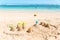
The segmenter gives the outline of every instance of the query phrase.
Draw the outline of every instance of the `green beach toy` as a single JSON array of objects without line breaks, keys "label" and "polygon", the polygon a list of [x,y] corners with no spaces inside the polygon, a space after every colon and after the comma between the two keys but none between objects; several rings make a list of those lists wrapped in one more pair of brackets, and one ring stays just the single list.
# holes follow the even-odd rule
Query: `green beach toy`
[{"label": "green beach toy", "polygon": [[22,22],[18,22],[17,27],[17,31],[23,30],[22,29]]},{"label": "green beach toy", "polygon": [[13,25],[9,25],[8,27],[10,31],[14,31],[14,26]]},{"label": "green beach toy", "polygon": [[22,25],[23,30],[26,25],[26,22],[23,22]]},{"label": "green beach toy", "polygon": [[22,26],[22,22],[18,22],[17,26],[19,27]]},{"label": "green beach toy", "polygon": [[38,24],[38,18],[36,21],[36,24]]},{"label": "green beach toy", "polygon": [[23,25],[26,26],[26,22],[23,22]]}]

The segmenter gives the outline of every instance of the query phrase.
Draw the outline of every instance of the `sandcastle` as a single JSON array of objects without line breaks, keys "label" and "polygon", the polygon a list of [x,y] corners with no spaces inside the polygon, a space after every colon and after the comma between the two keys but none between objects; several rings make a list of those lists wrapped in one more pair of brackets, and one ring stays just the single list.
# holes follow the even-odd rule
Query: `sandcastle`
[{"label": "sandcastle", "polygon": [[[45,22],[44,21],[39,22],[38,18],[36,18],[36,20],[33,21],[36,23],[31,25],[31,26],[28,26],[29,28],[27,28],[27,30],[25,31],[25,28],[27,24],[25,21],[24,22],[18,22],[18,23],[16,23],[18,25],[14,26],[13,24],[9,25],[8,27],[9,27],[9,32],[11,32],[10,34],[14,34],[14,35],[17,34],[20,35],[20,32],[21,32],[21,34],[25,32],[25,33],[28,33],[28,34],[36,31],[37,33],[40,33],[40,32],[45,32],[45,33],[48,33],[49,35],[52,35],[52,33],[51,34],[47,32],[50,30],[49,28],[50,28],[51,25],[53,27],[54,25],[51,24],[49,23],[47,21]],[[36,14],[34,14],[34,17],[37,17],[37,15]],[[34,28],[37,28],[34,30]],[[44,30],[43,28],[45,28]],[[24,31],[22,32],[22,31]],[[9,34],[9,33],[7,32]],[[33,30],[34,30],[34,31]],[[46,32],[45,31],[46,31]],[[52,31],[51,31],[52,32]],[[42,34],[42,33],[41,33]],[[59,34],[59,33],[58,33]]]},{"label": "sandcastle", "polygon": [[16,30],[15,29],[18,31],[21,31],[23,28],[23,31],[26,24],[26,22],[18,22],[18,23],[15,28],[14,30],[14,26],[12,25],[7,26],[10,28],[10,31]]},{"label": "sandcastle", "polygon": [[[27,24],[24,20],[23,22],[18,22],[16,26],[12,24],[8,25],[8,30],[11,31],[15,32],[16,30],[16,32],[20,31],[24,31],[29,33],[32,32],[32,27],[33,25],[26,30],[27,31],[24,30]],[[38,19],[36,19],[35,22],[36,26],[38,23]],[[35,18],[37,15],[37,13],[35,13],[34,16]]]},{"label": "sandcastle", "polygon": [[[29,33],[32,32],[32,27],[30,27],[26,30],[25,26],[26,27],[26,22],[18,22],[17,25],[15,26],[13,24],[9,24],[7,28],[8,28],[9,31],[9,33],[8,32],[7,30],[4,33],[7,33],[7,34],[16,34],[17,31],[17,35],[18,33],[23,31],[23,32],[26,32]],[[12,32],[12,33],[11,32]],[[14,33],[13,33],[14,32]]]},{"label": "sandcastle", "polygon": [[[16,27],[12,25],[12,24],[8,26],[10,31],[24,31],[25,27],[26,27],[27,23],[26,25],[26,22],[18,22],[16,26]],[[36,26],[41,25],[45,27],[49,27],[49,24],[44,22],[40,22],[40,23],[39,25],[39,20],[36,18],[35,22],[36,23],[31,26]],[[32,27],[30,27],[27,29],[28,30],[24,32],[27,32],[29,33],[32,32]],[[35,12],[34,17],[36,17],[39,15],[36,13]]]}]

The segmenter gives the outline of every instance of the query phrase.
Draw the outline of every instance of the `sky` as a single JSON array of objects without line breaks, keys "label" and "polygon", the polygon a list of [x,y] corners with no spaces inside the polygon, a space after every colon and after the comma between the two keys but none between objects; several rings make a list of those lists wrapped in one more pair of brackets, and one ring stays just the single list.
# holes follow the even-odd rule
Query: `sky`
[{"label": "sky", "polygon": [[25,5],[38,4],[44,4],[53,5],[51,4],[56,5],[60,5],[60,0],[0,0],[0,5]]}]

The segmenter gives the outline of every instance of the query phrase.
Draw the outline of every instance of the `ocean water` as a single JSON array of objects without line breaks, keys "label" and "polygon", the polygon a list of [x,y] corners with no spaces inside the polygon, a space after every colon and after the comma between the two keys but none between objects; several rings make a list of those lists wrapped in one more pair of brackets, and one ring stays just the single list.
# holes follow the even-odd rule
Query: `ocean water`
[{"label": "ocean water", "polygon": [[37,9],[42,10],[43,9],[54,10],[60,10],[60,5],[0,5],[0,9],[35,9],[33,10]]}]

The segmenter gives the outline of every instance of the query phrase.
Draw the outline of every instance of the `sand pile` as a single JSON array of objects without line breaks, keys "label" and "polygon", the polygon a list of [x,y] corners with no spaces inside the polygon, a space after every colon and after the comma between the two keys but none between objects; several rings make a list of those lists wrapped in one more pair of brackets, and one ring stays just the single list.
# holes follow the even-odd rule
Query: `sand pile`
[{"label": "sand pile", "polygon": [[[22,10],[22,11],[21,10],[0,10],[0,12],[1,14],[0,14],[0,40],[60,40],[60,11],[58,12],[58,11],[39,11],[37,10],[37,11],[39,13],[38,16],[36,17],[38,19],[38,21],[35,20],[35,17],[34,16],[36,16],[36,14],[33,16],[33,13],[35,13],[34,9],[33,11],[31,10],[31,11],[28,11],[28,10],[25,11],[25,10]],[[22,21],[22,20],[27,22],[27,27],[26,26],[24,30],[18,31],[15,30],[15,31],[10,31],[7,29],[7,26],[9,23],[12,23],[15,27],[18,21]],[[36,24],[34,24],[35,22],[36,21]],[[4,13],[6,13],[5,15]],[[39,23],[38,22],[39,21]],[[29,32],[29,31],[31,31]],[[40,13],[41,13],[41,14]],[[58,14],[59,13],[59,14]],[[3,14],[4,14],[4,15]],[[38,23],[38,24],[37,23]],[[37,25],[36,25],[37,24]]]},{"label": "sand pile", "polygon": [[[48,22],[44,21],[40,21],[39,24],[34,26],[34,23],[31,27],[31,30],[32,28],[31,32],[24,31],[12,32],[7,31],[5,32],[1,32],[0,36],[0,40],[60,40],[60,24],[58,23],[53,23],[55,22],[51,23],[48,23],[48,26],[46,23]],[[46,25],[47,25],[47,26],[46,27]]]}]

